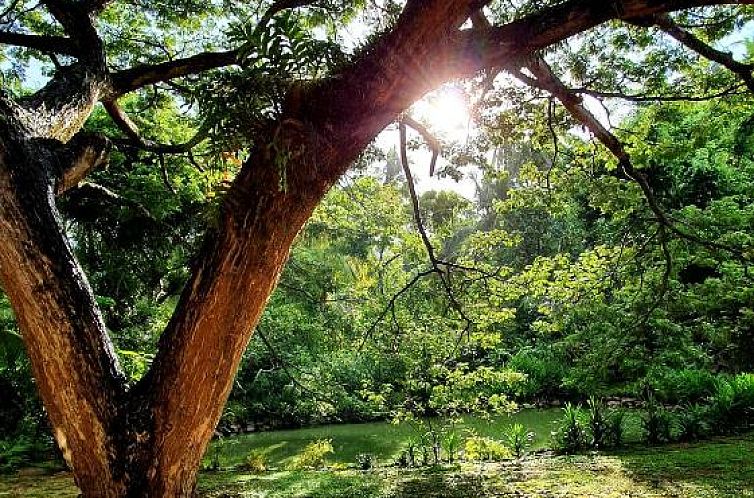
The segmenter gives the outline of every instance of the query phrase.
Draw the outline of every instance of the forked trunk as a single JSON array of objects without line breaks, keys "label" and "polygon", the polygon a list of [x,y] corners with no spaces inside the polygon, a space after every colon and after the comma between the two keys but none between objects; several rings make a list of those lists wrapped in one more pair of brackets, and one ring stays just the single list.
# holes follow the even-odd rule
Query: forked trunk
[{"label": "forked trunk", "polygon": [[[273,148],[262,146],[254,152],[254,167],[246,167],[237,178],[224,203],[217,227],[210,233],[176,311],[160,342],[158,355],[148,375],[128,391],[92,292],[62,231],[54,200],[56,172],[60,169],[57,145],[15,136],[5,136],[0,151],[0,279],[14,306],[39,388],[53,427],[54,435],[84,497],[188,497],[194,495],[197,470],[221,414],[243,351],[272,291],[295,237],[330,184],[301,175],[308,169],[300,154],[286,155],[288,163],[282,164]],[[309,146],[293,133],[285,146],[303,152]],[[278,127],[277,136],[290,135]]]}]

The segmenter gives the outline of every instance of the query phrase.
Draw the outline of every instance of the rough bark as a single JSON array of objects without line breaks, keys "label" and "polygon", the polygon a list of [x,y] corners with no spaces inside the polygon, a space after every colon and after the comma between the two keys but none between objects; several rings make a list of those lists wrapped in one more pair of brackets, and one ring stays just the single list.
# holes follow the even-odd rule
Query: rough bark
[{"label": "rough bark", "polygon": [[86,496],[121,496],[123,490],[112,464],[116,446],[114,435],[118,434],[118,410],[124,391],[123,378],[90,288],[62,232],[53,196],[52,172],[59,169],[56,143],[33,139],[5,128],[0,143],[0,280],[14,307],[40,393],[51,421],[54,435],[68,464],[73,468],[77,483]]}]

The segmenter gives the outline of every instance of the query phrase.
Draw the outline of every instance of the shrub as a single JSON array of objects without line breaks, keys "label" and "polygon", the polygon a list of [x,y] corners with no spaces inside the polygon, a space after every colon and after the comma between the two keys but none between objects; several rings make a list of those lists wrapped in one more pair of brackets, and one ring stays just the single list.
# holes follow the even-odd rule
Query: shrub
[{"label": "shrub", "polygon": [[665,409],[657,403],[654,397],[650,396],[646,405],[646,411],[642,418],[642,424],[644,431],[645,441],[649,444],[658,444],[662,442],[669,442],[672,438],[672,415]]},{"label": "shrub", "polygon": [[499,461],[511,458],[511,450],[500,441],[490,438],[473,435],[465,440],[464,449],[466,459],[472,461]]},{"label": "shrub", "polygon": [[418,438],[413,437],[408,439],[401,454],[398,461],[398,465],[404,467],[412,467],[416,466],[416,459],[418,447],[420,446],[420,442]]},{"label": "shrub", "polygon": [[563,396],[563,379],[565,375],[564,362],[551,350],[543,351],[527,349],[520,351],[509,359],[507,367],[517,372],[526,374],[526,380],[516,383],[516,395],[524,399],[531,399],[536,398],[555,399]]},{"label": "shrub", "polygon": [[453,463],[456,455],[461,445],[461,440],[460,436],[457,431],[453,430],[449,430],[442,435],[442,439],[441,441],[442,447],[446,454],[449,462]]},{"label": "shrub", "polygon": [[707,413],[707,409],[704,405],[695,404],[693,405],[687,405],[678,413],[677,420],[679,433],[678,438],[683,441],[689,441],[698,439],[706,433],[707,427],[705,419]]},{"label": "shrub", "polygon": [[703,401],[715,392],[717,381],[715,375],[706,370],[690,369],[673,370],[668,368],[654,370],[647,376],[644,388],[649,388],[660,402],[672,404],[697,403]]},{"label": "shrub", "polygon": [[265,456],[261,451],[251,451],[246,457],[240,467],[243,471],[244,470],[255,473],[259,473],[263,472],[267,470],[267,464]]},{"label": "shrub", "polygon": [[327,440],[319,440],[309,443],[293,460],[288,466],[291,470],[314,469],[325,468],[327,456],[333,454],[334,451],[331,440]]},{"label": "shrub", "polygon": [[581,420],[581,411],[579,407],[575,407],[568,402],[563,410],[563,416],[558,429],[554,434],[555,446],[558,451],[565,453],[571,453],[576,452],[584,448],[586,441],[586,433]]},{"label": "shrub", "polygon": [[15,471],[20,467],[38,459],[38,457],[41,453],[45,452],[45,448],[41,442],[26,436],[22,436],[11,440],[0,440],[0,473],[7,473]]},{"label": "shrub", "polygon": [[624,424],[626,413],[623,409],[617,409],[610,412],[607,418],[607,436],[609,445],[613,447],[618,447],[622,446],[624,439],[624,434],[625,428]]},{"label": "shrub", "polygon": [[364,470],[369,470],[373,468],[375,464],[376,460],[375,454],[367,453],[361,453],[356,456],[356,461],[359,469]]},{"label": "shrub", "polygon": [[708,414],[709,421],[715,432],[719,434],[726,434],[742,428],[746,428],[750,423],[750,416],[754,410],[754,374],[740,374],[730,379],[719,378],[714,393],[709,399]]},{"label": "shrub", "polygon": [[513,424],[504,431],[504,440],[511,449],[517,458],[521,458],[531,445],[534,439],[535,434],[533,432],[529,431],[521,424]]},{"label": "shrub", "polygon": [[605,404],[599,399],[593,396],[588,400],[588,423],[591,434],[591,445],[596,448],[600,448],[607,446],[608,438],[608,425],[605,413]]}]

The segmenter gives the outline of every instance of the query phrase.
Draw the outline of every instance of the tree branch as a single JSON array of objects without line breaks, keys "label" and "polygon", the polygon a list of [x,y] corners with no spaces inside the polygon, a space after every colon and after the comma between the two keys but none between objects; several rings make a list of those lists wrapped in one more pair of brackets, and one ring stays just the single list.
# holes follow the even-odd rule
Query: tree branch
[{"label": "tree branch", "polygon": [[7,31],[0,31],[0,44],[12,45],[36,50],[47,53],[54,53],[75,56],[77,52],[75,47],[70,38],[59,36],[36,35]]},{"label": "tree branch", "polygon": [[597,98],[611,98],[624,100],[632,102],[675,102],[679,101],[692,102],[699,102],[711,100],[724,97],[731,95],[739,95],[743,93],[737,91],[745,84],[739,83],[718,92],[706,95],[654,95],[632,94],[617,91],[611,92],[594,90],[587,88],[570,88],[573,93],[581,95],[588,95]]},{"label": "tree branch", "polygon": [[439,141],[425,126],[408,115],[404,115],[401,119],[400,122],[410,127],[419,133],[432,151],[432,156],[429,169],[429,174],[431,177],[434,173],[437,160],[442,149]]},{"label": "tree branch", "polygon": [[743,63],[735,60],[730,54],[718,50],[705,43],[690,32],[683,29],[674,22],[667,14],[653,16],[647,19],[635,20],[628,21],[638,25],[643,25],[651,24],[656,26],[662,31],[682,44],[691,50],[714,62],[718,63],[738,76],[746,85],[751,92],[754,92],[754,79],[752,76],[752,70],[754,70],[754,65]]},{"label": "tree branch", "polygon": [[203,72],[209,70],[237,64],[238,50],[233,50],[222,52],[206,52],[185,58],[154,64],[147,64],[136,66],[132,68],[116,72],[111,75],[112,85],[111,93],[107,96],[107,100],[112,100],[120,96],[148,85]]},{"label": "tree branch", "polygon": [[68,143],[59,155],[59,162],[62,166],[57,179],[55,189],[57,196],[76,186],[95,169],[107,164],[112,143],[106,138],[97,134],[79,133]]},{"label": "tree branch", "polygon": [[504,25],[483,29],[474,28],[459,31],[447,53],[442,55],[447,62],[446,66],[451,69],[454,77],[464,77],[472,75],[483,68],[510,67],[516,60],[520,60],[540,50],[613,19],[635,19],[689,8],[712,5],[751,5],[754,0],[707,1],[703,0],[614,0],[608,3],[601,0],[567,0]]},{"label": "tree branch", "polygon": [[444,263],[437,258],[423,222],[420,209],[418,197],[415,188],[414,180],[410,168],[407,155],[406,125],[402,120],[399,124],[400,152],[400,159],[404,173],[406,177],[408,189],[412,205],[414,219],[432,266],[438,276],[452,308],[456,311],[461,318],[466,324],[463,332],[465,333],[470,329],[472,322],[465,313],[461,305],[456,298],[451,287],[449,280],[449,267],[444,270],[439,267]]},{"label": "tree branch", "polygon": [[704,239],[697,235],[678,228],[664,212],[657,201],[645,175],[633,167],[630,157],[620,140],[597,120],[593,114],[584,107],[580,97],[568,89],[568,87],[555,76],[551,69],[542,58],[537,58],[526,66],[535,78],[530,77],[519,70],[511,70],[512,74],[528,85],[547,91],[557,98],[575,119],[588,129],[618,160],[619,167],[625,172],[626,176],[636,182],[640,188],[650,209],[656,217],[656,221],[679,237],[709,248],[726,251],[742,259],[744,254],[739,249],[716,242]]},{"label": "tree branch", "polygon": [[103,106],[116,125],[128,138],[127,144],[143,150],[160,154],[179,154],[188,152],[208,137],[208,126],[202,126],[192,138],[185,143],[177,144],[164,144],[144,139],[140,134],[137,126],[128,116],[117,103],[116,100],[103,101]]}]

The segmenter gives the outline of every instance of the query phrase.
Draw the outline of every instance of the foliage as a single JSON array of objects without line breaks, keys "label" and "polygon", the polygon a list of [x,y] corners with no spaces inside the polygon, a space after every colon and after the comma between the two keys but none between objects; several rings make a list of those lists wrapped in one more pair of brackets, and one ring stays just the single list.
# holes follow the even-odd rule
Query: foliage
[{"label": "foliage", "polygon": [[683,441],[690,441],[697,440],[703,437],[709,429],[706,417],[708,413],[708,408],[702,405],[696,404],[691,405],[684,405],[678,413],[676,420],[679,433],[678,438]]},{"label": "foliage", "polygon": [[740,374],[729,379],[724,378],[718,379],[716,390],[709,400],[708,413],[710,424],[714,432],[721,434],[725,434],[750,426],[750,417],[754,409],[754,374]]},{"label": "foliage", "polygon": [[609,434],[608,430],[609,426],[608,418],[606,414],[606,408],[603,401],[593,396],[588,399],[587,407],[588,425],[591,437],[590,445],[595,448],[602,448],[606,446],[609,440]]},{"label": "foliage", "polygon": [[509,426],[503,435],[503,439],[516,457],[520,458],[524,455],[531,445],[535,435],[522,424],[516,423]]},{"label": "foliage", "polygon": [[580,406],[575,406],[569,403],[567,403],[563,410],[563,414],[558,429],[553,435],[555,448],[559,451],[565,453],[573,453],[579,451],[585,447],[587,440],[587,433],[582,420],[582,414]]},{"label": "foliage", "polygon": [[607,418],[607,438],[610,446],[616,448],[620,447],[624,444],[626,430],[625,425],[626,415],[626,411],[622,409],[616,409],[610,411]]},{"label": "foliage", "polygon": [[493,438],[471,435],[465,440],[464,447],[464,456],[467,461],[499,461],[508,459],[512,457],[511,450],[502,442]]},{"label": "foliage", "polygon": [[460,433],[454,428],[451,428],[443,432],[441,440],[441,444],[447,458],[450,463],[454,463],[458,452],[461,447],[462,442]]},{"label": "foliage", "polygon": [[267,470],[267,464],[265,456],[263,452],[257,451],[253,451],[247,455],[243,463],[240,467],[242,469],[254,473],[258,473],[263,472]]},{"label": "foliage", "polygon": [[372,469],[375,465],[376,459],[375,455],[368,453],[361,453],[356,456],[356,463],[359,469],[364,470],[368,470]]},{"label": "foliage", "polygon": [[697,403],[704,400],[714,393],[716,385],[715,375],[708,370],[696,369],[682,369],[676,370],[668,368],[651,370],[647,377],[647,384],[659,401],[670,404]]},{"label": "foliage", "polygon": [[295,456],[289,465],[290,470],[315,469],[323,468],[326,464],[326,458],[330,455],[334,453],[334,449],[330,440],[320,440],[309,443],[301,453]]},{"label": "foliage", "polygon": [[673,421],[672,414],[658,403],[652,396],[646,402],[645,412],[642,418],[642,424],[644,431],[644,436],[647,443],[653,445],[672,440]]},{"label": "foliage", "polygon": [[36,462],[45,457],[49,458],[50,450],[49,444],[45,444],[38,439],[34,439],[27,436],[22,436],[11,440],[0,440],[0,474],[13,472],[26,465],[30,462]]}]

